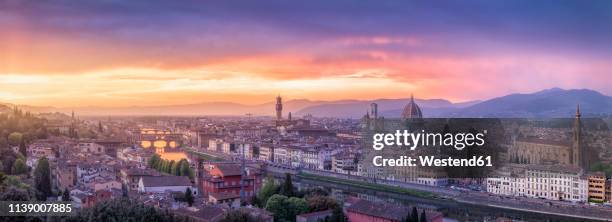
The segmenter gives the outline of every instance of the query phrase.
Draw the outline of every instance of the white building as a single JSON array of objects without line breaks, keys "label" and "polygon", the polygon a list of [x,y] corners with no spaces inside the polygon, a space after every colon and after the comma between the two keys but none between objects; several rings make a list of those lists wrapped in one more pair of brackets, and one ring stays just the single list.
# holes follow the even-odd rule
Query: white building
[{"label": "white building", "polygon": [[226,154],[231,154],[232,151],[236,150],[236,143],[232,141],[224,141],[222,145],[222,152]]},{"label": "white building", "polygon": [[223,147],[223,140],[221,139],[211,139],[210,138],[208,147],[207,149],[211,151],[221,151]]},{"label": "white building", "polygon": [[495,173],[497,177],[487,178],[487,192],[499,195],[514,196],[525,196],[525,169],[513,169],[515,170],[506,167],[502,169]]},{"label": "white building", "polygon": [[53,161],[55,160],[57,155],[56,150],[56,146],[50,143],[42,142],[34,142],[28,146],[27,151],[28,153],[26,161],[26,165],[33,168],[36,166],[38,160],[42,157],[46,157],[49,161]]},{"label": "white building", "polygon": [[534,165],[536,166],[526,170],[525,193],[527,197],[543,198],[553,200],[568,200],[573,202],[580,201],[588,201],[588,180],[582,174],[582,170],[578,167],[569,165],[561,166],[552,166]]},{"label": "white building", "polygon": [[303,161],[302,157],[303,155],[303,151],[301,148],[295,147],[291,147],[287,149],[289,155],[290,165],[290,166],[295,168],[302,167],[302,163]]},{"label": "white building", "polygon": [[105,148],[104,146],[94,142],[79,142],[76,146],[77,149],[80,150],[81,153],[89,153],[100,154],[105,153]]},{"label": "white building", "polygon": [[[244,156],[245,159],[253,159],[253,148],[252,144],[246,143],[236,143],[236,148],[235,155],[241,158]],[[243,153],[244,151],[244,155]]]},{"label": "white building", "polygon": [[269,162],[274,162],[274,154],[275,150],[272,144],[263,144],[265,145],[261,145],[259,149],[259,154],[258,159],[262,161]]},{"label": "white building", "polygon": [[275,147],[274,152],[274,163],[282,165],[290,165],[290,155],[287,147]]},{"label": "white building", "polygon": [[93,182],[91,184],[94,191],[105,190],[109,190],[114,189],[121,190],[122,188],[122,183],[116,180],[110,179],[101,179]]},{"label": "white building", "polygon": [[521,196],[536,198],[540,198],[552,200],[565,200],[575,202],[588,201],[588,181],[580,168],[572,165],[528,165],[523,170],[507,169],[505,173],[498,173],[497,177],[487,179],[487,191],[498,195]]}]

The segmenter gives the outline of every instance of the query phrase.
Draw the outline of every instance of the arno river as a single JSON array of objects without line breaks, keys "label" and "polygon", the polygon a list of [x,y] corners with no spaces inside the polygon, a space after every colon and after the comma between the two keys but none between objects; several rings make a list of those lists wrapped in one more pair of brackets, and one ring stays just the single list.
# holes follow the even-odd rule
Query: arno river
[{"label": "arno river", "polygon": [[[328,191],[337,200],[342,201],[351,196],[378,202],[383,202],[396,204],[413,205],[424,208],[434,209],[445,214],[445,219],[452,221],[493,221],[500,217],[525,221],[586,221],[585,219],[581,219],[533,212],[529,212],[478,205],[462,203],[445,199],[436,199],[424,198],[401,194],[377,191],[322,181],[316,180],[304,179],[293,177],[295,186],[299,189],[305,189],[319,187]],[[285,178],[281,175],[275,175],[280,182]]]}]

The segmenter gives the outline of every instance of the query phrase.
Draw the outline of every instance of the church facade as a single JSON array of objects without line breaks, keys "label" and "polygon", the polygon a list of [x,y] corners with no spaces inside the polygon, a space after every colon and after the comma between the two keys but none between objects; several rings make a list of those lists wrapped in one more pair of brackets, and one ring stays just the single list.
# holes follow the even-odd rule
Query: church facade
[{"label": "church facade", "polygon": [[508,153],[509,162],[521,164],[555,164],[572,165],[584,169],[588,169],[590,163],[589,162],[587,152],[587,146],[584,142],[583,133],[584,135],[581,119],[581,115],[579,107],[577,107],[575,117],[571,141],[557,141],[534,138],[519,138],[514,141]]}]

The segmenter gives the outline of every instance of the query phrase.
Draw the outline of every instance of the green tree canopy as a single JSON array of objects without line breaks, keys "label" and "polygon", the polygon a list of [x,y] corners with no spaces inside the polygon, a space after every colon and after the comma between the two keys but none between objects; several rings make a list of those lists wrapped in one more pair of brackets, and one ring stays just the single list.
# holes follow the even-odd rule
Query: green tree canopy
[{"label": "green tree canopy", "polygon": [[161,159],[160,155],[156,154],[155,154],[149,159],[148,164],[148,166],[151,168],[158,169],[161,161]]},{"label": "green tree canopy", "polygon": [[45,200],[47,199],[45,198],[49,196],[52,194],[51,185],[51,179],[49,163],[46,157],[42,157],[37,161],[37,165],[35,171],[34,170],[35,187],[40,193],[41,194],[40,199]]},{"label": "green tree canopy", "polygon": [[23,136],[23,134],[18,132],[14,132],[10,134],[9,133],[8,140],[9,144],[15,146],[21,143]]},{"label": "green tree canopy", "polygon": [[303,198],[291,197],[287,197],[283,195],[275,194],[269,198],[267,203],[265,209],[273,213],[274,215],[275,221],[295,221],[295,217],[300,214],[308,212],[308,203]]},{"label": "green tree canopy", "polygon": [[238,209],[236,210],[232,210],[226,213],[222,219],[221,218],[220,222],[265,222],[264,218],[261,218],[257,216],[250,214],[247,210],[243,209]]},{"label": "green tree canopy", "polygon": [[165,222],[186,221],[190,221],[187,217],[175,215],[166,210],[161,210],[154,207],[145,205],[138,201],[125,198],[118,198],[98,203],[92,207],[83,209],[73,216],[61,220],[63,221],[70,222],[106,221],[146,221]]},{"label": "green tree canopy", "polygon": [[12,167],[12,174],[18,175],[19,174],[23,174],[27,173],[28,169],[27,166],[23,160],[24,159],[18,158],[14,163]]},{"label": "green tree canopy", "polygon": [[259,201],[260,201],[262,206],[266,206],[267,201],[270,197],[278,192],[279,188],[275,183],[274,178],[270,176],[268,176],[265,180],[263,186],[259,192],[258,197]]},{"label": "green tree canopy", "polygon": [[285,196],[278,194],[274,194],[267,201],[265,209],[268,211],[273,213],[275,221],[280,221],[284,220],[289,217],[289,210],[286,205],[287,199],[289,199]]},{"label": "green tree canopy", "polygon": [[307,201],[303,198],[293,197],[291,197],[287,199],[287,204],[289,209],[290,217],[289,219],[295,219],[295,216],[301,214],[306,213],[310,210],[309,209]]},{"label": "green tree canopy", "polygon": [[307,197],[308,207],[310,211],[310,212],[323,211],[323,210],[334,209],[340,207],[336,200],[332,198],[325,196],[313,196],[308,198]]}]

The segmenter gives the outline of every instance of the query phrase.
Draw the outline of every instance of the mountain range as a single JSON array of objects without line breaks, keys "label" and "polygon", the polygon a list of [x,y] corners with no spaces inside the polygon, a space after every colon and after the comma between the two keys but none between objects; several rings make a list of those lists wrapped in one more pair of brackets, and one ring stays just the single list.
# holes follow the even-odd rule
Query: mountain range
[{"label": "mountain range", "polygon": [[[568,89],[552,88],[533,93],[523,94],[512,94],[483,101],[471,101],[459,103],[453,103],[444,99],[415,99],[425,117],[572,117],[578,103],[581,110],[584,116],[607,115],[612,115],[612,97],[604,95],[596,91],[587,89]],[[247,105],[229,102],[208,102],[194,104],[163,106],[98,107],[77,107],[59,108],[53,107],[19,106],[23,109],[33,112],[60,112],[69,113],[73,111],[79,115],[217,115],[232,116],[249,114],[261,116],[270,116],[274,114],[274,102],[265,103],[256,105]],[[295,116],[311,115],[321,117],[360,118],[368,111],[371,103],[378,103],[379,115],[389,118],[400,117],[403,107],[410,101],[409,97],[400,99],[352,100],[324,101],[315,101],[303,99],[286,101],[283,105],[283,110],[285,117],[289,111]]]}]

